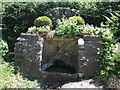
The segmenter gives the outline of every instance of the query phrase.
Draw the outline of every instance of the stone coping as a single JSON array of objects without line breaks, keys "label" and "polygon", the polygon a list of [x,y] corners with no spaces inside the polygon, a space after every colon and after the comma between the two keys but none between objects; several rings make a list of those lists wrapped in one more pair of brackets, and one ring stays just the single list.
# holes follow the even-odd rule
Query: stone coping
[{"label": "stone coping", "polygon": [[102,37],[99,35],[83,35],[83,37],[94,37],[92,38],[97,37]]},{"label": "stone coping", "polygon": [[50,74],[59,75],[66,75],[67,76],[78,75],[78,73],[72,73],[74,74],[67,73],[63,73],[53,72],[41,71],[39,71],[46,74]]}]

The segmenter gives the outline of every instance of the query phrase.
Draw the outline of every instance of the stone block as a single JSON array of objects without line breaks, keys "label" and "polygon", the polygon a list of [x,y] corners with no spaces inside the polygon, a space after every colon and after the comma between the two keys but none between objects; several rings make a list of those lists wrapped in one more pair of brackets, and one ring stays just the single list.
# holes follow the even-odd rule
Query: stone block
[{"label": "stone block", "polygon": [[96,71],[99,70],[99,65],[98,61],[99,55],[97,54],[98,50],[96,49],[101,48],[102,48],[102,44],[101,46],[102,41],[100,37],[101,36],[85,36],[83,37],[84,43],[84,45],[78,45],[78,51],[79,49],[78,53],[79,51],[78,56],[78,71],[79,73],[83,73],[86,77],[91,77],[96,75]]},{"label": "stone block", "polygon": [[38,78],[40,77],[40,73],[39,68],[41,67],[40,64],[42,58],[39,58],[43,56],[42,55],[40,52],[42,52],[42,48],[43,48],[41,44],[43,44],[43,40],[41,36],[38,34],[34,34],[22,33],[20,37],[17,39],[18,41],[15,45],[14,54],[15,52],[14,58],[15,56],[15,61],[16,65],[20,67],[21,74],[22,72],[23,74],[24,75],[28,77]]},{"label": "stone block", "polygon": [[53,83],[58,82],[62,82],[73,81],[77,81],[78,79],[78,74],[77,73],[75,74],[71,74],[59,73],[55,73],[45,72],[41,72],[41,75],[44,80],[45,78],[45,82],[52,82]]}]

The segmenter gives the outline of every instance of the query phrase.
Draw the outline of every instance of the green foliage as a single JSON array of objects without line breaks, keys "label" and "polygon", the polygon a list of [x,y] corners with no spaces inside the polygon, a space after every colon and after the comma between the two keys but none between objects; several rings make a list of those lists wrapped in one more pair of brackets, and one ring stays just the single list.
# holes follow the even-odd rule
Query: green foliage
[{"label": "green foliage", "polygon": [[22,79],[24,78],[19,74],[20,73],[14,74],[15,71],[14,66],[13,66],[8,63],[3,62],[5,63],[1,64],[0,65],[0,89],[5,88],[33,88],[38,85],[37,81],[31,81],[26,78]]},{"label": "green foliage", "polygon": [[16,40],[20,35],[21,32],[24,33],[26,32],[28,27],[33,26],[33,23],[35,19],[37,16],[37,14],[35,10],[36,7],[34,3],[18,3],[20,2],[13,3],[9,2],[5,2],[4,4],[3,2],[3,8],[4,10],[3,15],[2,26],[3,24],[2,29],[3,27],[2,31],[2,35],[4,40],[7,41],[7,42],[9,46],[10,51],[12,51],[13,53],[14,49],[14,45],[16,41]]},{"label": "green foliage", "polygon": [[65,19],[63,18],[61,22],[59,19],[58,24],[56,28],[56,35],[63,37],[61,38],[70,37],[74,37],[76,35],[80,34],[81,30],[80,32],[80,26],[77,25],[77,21],[73,20],[75,21],[68,20],[70,19]]},{"label": "green foliage", "polygon": [[39,18],[35,19],[34,24],[36,27],[45,26],[52,26],[52,20],[48,17],[44,16],[40,16],[42,17],[37,17]]},{"label": "green foliage", "polygon": [[33,27],[28,28],[27,34],[28,33],[33,33],[37,32],[37,28],[35,26]]},{"label": "green foliage", "polygon": [[113,38],[113,34],[109,28],[101,28],[99,31],[101,32],[98,34],[103,34],[101,35],[104,42],[108,42],[110,45],[111,43],[114,44],[115,43]]},{"label": "green foliage", "polygon": [[73,9],[75,9],[77,13],[84,18],[85,22],[91,24],[99,26],[98,25],[105,19],[100,15],[107,15],[109,11],[109,8],[111,11],[118,10],[119,10],[119,6],[118,8],[119,3],[117,2],[111,2],[107,3],[103,2],[70,2],[3,2],[2,4],[4,9],[3,16],[2,24],[3,24],[2,28],[3,28],[2,32],[3,38],[8,43],[10,51],[13,51],[14,49],[14,45],[16,41],[16,40],[20,35],[20,33],[24,33],[27,32],[28,27],[33,26],[34,26],[33,23],[35,19],[39,16],[45,16],[47,12],[54,8],[59,7],[63,7]]},{"label": "green foliage", "polygon": [[117,39],[115,40],[120,42],[120,11],[116,11],[112,13],[109,14],[111,15],[110,18],[109,18],[105,16],[105,17],[107,20],[106,24],[107,24],[110,29],[111,29],[115,37],[113,38]]},{"label": "green foliage", "polygon": [[85,75],[82,73],[78,73],[78,79],[80,80],[84,80],[85,79]]},{"label": "green foliage", "polygon": [[42,26],[44,27],[37,28],[37,32],[40,33],[48,33],[50,30],[50,26]]},{"label": "green foliage", "polygon": [[116,72],[114,73],[118,74],[116,75],[120,77],[120,53],[116,53],[118,52],[114,53],[115,64],[116,66],[115,65],[116,71],[115,69]]},{"label": "green foliage", "polygon": [[85,24],[87,25],[83,24],[85,25],[81,25],[81,32],[82,30],[81,34],[84,35],[94,35],[96,31],[96,29],[93,25]]},{"label": "green foliage", "polygon": [[99,33],[98,34],[102,36],[103,42],[102,44],[103,48],[97,53],[100,55],[99,62],[100,70],[98,74],[98,80],[101,80],[104,84],[108,85],[110,84],[108,80],[110,77],[111,79],[111,75],[116,75],[118,78],[120,75],[118,74],[120,71],[120,66],[119,68],[120,59],[119,59],[120,57],[116,54],[115,49],[115,40],[113,39],[113,35],[110,31],[110,29],[106,28],[98,28]]},{"label": "green foliage", "polygon": [[0,39],[0,63],[4,60],[2,59],[6,59],[8,57],[7,53],[8,55],[8,44],[4,41]]},{"label": "green foliage", "polygon": [[79,16],[73,16],[68,19],[70,20],[76,20],[77,21],[77,25],[85,24],[85,22],[83,18]]},{"label": "green foliage", "polygon": [[120,79],[117,77],[119,76],[117,76],[113,74],[114,75],[109,76],[108,82],[109,80],[109,86],[110,88],[114,88],[119,89],[120,81]]},{"label": "green foliage", "polygon": [[50,26],[44,26],[37,28],[35,26],[33,27],[28,28],[27,34],[28,33],[48,33],[50,30]]}]

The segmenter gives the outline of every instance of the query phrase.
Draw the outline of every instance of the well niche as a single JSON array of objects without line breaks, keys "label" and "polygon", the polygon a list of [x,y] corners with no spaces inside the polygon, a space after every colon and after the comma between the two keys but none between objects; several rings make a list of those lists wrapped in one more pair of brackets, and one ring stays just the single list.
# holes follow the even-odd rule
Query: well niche
[{"label": "well niche", "polygon": [[78,58],[77,59],[78,53],[77,42],[77,38],[64,38],[66,39],[58,38],[44,38],[43,47],[43,60],[42,58],[40,73],[41,71],[43,75],[41,76],[45,76],[42,78],[45,78],[46,81],[51,81],[51,78],[53,82],[57,81],[70,81],[71,78],[71,81],[77,80]]},{"label": "well niche", "polygon": [[50,39],[52,38],[46,38],[44,39],[43,48],[43,59],[41,67],[42,72],[43,71],[50,72],[63,73],[72,74],[77,72],[77,66],[78,62],[77,58],[78,54],[77,56],[78,52],[77,45],[77,39],[75,38],[69,38],[65,39],[57,38]]}]

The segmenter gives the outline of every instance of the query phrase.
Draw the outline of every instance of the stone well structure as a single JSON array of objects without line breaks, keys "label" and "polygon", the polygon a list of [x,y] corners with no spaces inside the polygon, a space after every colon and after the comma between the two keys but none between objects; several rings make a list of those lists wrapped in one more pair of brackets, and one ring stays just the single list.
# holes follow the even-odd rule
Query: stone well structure
[{"label": "stone well structure", "polygon": [[[87,77],[91,77],[95,75],[96,75],[96,71],[99,69],[98,62],[97,48],[101,48],[102,47],[101,44],[102,41],[100,37],[98,36],[84,36],[81,38],[79,37],[67,39],[53,38],[47,38],[43,37],[39,34],[34,34],[22,33],[20,37],[16,40],[18,40],[18,42],[16,42],[14,51],[15,61],[16,65],[19,66],[21,73],[26,76],[28,77],[37,78],[44,78],[48,81],[52,81],[51,80],[54,82],[59,81],[74,81],[78,79],[78,73],[82,73]],[[44,71],[48,68],[55,64],[55,62],[59,62],[62,66],[65,66],[65,68],[72,68],[70,69],[74,71],[73,73],[54,72],[50,72]]]}]

